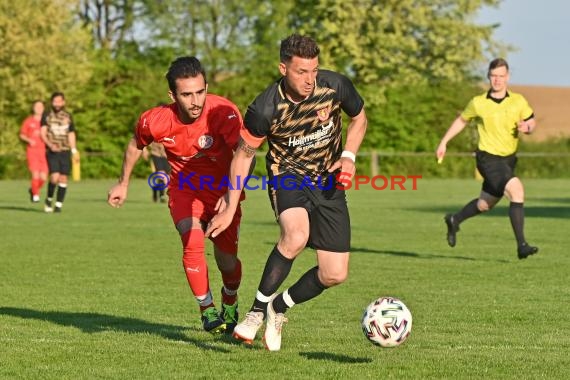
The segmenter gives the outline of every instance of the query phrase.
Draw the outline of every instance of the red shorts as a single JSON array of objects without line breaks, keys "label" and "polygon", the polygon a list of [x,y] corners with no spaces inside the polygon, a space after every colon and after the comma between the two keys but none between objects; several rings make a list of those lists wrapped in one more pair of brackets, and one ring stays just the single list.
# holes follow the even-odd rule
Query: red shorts
[{"label": "red shorts", "polygon": [[27,161],[30,172],[41,172],[48,173],[48,166],[45,151],[41,151],[37,152],[28,150],[26,154],[27,156]]},{"label": "red shorts", "polygon": [[[219,198],[217,195],[202,191],[198,192],[184,191],[180,191],[169,189],[169,207],[171,215],[175,225],[183,219],[193,217],[197,218],[204,223],[204,229],[207,224],[217,213],[214,208]],[[239,234],[239,228],[241,217],[241,209],[239,205],[232,221],[228,228],[215,238],[211,237],[209,239],[221,250],[227,253],[233,254],[237,254]]]}]

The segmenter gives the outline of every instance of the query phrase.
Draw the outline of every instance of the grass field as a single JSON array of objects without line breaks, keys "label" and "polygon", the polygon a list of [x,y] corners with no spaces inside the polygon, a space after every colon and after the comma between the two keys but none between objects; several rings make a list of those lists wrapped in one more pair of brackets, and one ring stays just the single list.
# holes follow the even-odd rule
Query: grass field
[{"label": "grass field", "polygon": [[[230,339],[211,336],[201,330],[197,309],[183,274],[179,241],[165,204],[153,204],[145,180],[133,181],[128,202],[121,210],[108,207],[103,199],[112,181],[87,181],[70,184],[63,214],[43,214],[41,206],[28,203],[26,181],[0,181],[0,378],[49,379],[109,378],[122,379],[254,379],[441,378],[570,379],[569,257],[570,180],[527,180],[526,231],[530,242],[541,247],[539,254],[526,260],[518,261],[505,201],[490,213],[462,224],[457,247],[450,249],[445,242],[444,213],[456,210],[478,193],[480,184],[473,180],[418,180],[418,191],[374,191],[369,188],[349,193],[353,229],[350,277],[344,285],[327,291],[317,299],[289,310],[281,352],[269,353],[258,343],[251,349],[237,344]],[[279,233],[264,191],[251,191],[245,204],[240,243],[244,274],[240,296],[243,314],[251,304],[266,257]],[[370,301],[385,294],[403,299],[414,315],[414,328],[407,342],[396,349],[381,349],[366,342],[359,325],[362,310]],[[298,258],[285,285],[289,285],[314,263],[314,253],[308,249]],[[221,281],[217,270],[209,271],[217,300]],[[213,265],[212,248],[207,246],[208,261]]]}]

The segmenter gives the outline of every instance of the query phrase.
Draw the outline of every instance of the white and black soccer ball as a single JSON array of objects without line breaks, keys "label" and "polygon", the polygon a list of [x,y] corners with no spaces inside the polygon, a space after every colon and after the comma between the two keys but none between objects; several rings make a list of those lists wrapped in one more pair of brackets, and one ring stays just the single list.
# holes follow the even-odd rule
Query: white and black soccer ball
[{"label": "white and black soccer ball", "polygon": [[365,336],[371,343],[385,347],[394,347],[400,345],[407,339],[411,332],[412,326],[412,317],[411,313],[405,304],[399,299],[392,297],[382,297],[369,304],[365,310],[361,320],[362,329]]}]

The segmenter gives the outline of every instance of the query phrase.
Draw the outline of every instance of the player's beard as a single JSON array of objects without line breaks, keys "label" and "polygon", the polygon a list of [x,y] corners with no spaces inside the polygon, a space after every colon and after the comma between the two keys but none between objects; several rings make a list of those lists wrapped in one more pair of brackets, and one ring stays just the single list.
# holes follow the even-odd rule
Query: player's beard
[{"label": "player's beard", "polygon": [[199,118],[202,112],[203,107],[192,107],[187,110],[187,114],[188,116],[191,120],[195,120]]},{"label": "player's beard", "polygon": [[55,113],[58,113],[63,110],[63,106],[54,106],[52,107]]}]

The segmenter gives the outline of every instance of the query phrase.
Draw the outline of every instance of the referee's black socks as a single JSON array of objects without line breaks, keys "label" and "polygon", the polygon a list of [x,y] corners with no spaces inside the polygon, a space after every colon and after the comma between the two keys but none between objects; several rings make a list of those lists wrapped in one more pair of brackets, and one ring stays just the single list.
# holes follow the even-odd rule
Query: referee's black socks
[{"label": "referee's black socks", "polygon": [[481,213],[477,206],[478,200],[478,198],[476,198],[471,201],[463,207],[463,209],[454,215],[454,221],[457,225],[457,226],[466,219],[477,215]]},{"label": "referee's black socks", "polygon": [[524,234],[524,212],[523,203],[515,202],[511,202],[509,209],[509,215],[512,227],[517,241],[517,245],[520,246],[526,242]]}]

